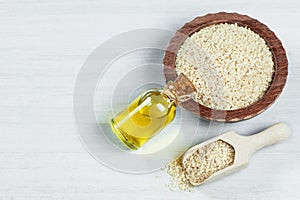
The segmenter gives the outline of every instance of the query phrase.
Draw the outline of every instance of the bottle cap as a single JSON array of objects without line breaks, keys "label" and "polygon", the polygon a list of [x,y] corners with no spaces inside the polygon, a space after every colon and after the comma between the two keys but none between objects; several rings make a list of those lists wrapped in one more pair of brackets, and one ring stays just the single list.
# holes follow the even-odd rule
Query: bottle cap
[{"label": "bottle cap", "polygon": [[194,85],[185,75],[181,73],[179,75],[175,81],[169,81],[162,91],[162,93],[166,95],[177,104],[179,104],[195,97],[196,93],[196,89]]}]

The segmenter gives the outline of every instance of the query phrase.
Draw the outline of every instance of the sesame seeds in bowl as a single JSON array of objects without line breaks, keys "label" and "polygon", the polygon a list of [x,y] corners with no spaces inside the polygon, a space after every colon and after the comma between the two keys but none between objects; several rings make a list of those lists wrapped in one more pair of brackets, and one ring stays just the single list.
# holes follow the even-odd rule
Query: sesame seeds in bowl
[{"label": "sesame seeds in bowl", "polygon": [[247,16],[234,13],[223,13],[210,14],[202,17],[196,18],[179,29],[170,41],[169,45],[165,53],[164,62],[164,74],[167,81],[176,79],[177,74],[183,73],[191,80],[197,89],[197,93],[196,98],[183,104],[183,107],[206,119],[211,120],[227,122],[234,122],[250,118],[255,116],[262,112],[272,104],[280,94],[286,82],[288,63],[285,51],[280,41],[272,31],[268,27],[256,20]]},{"label": "sesame seeds in bowl", "polygon": [[274,72],[274,64],[271,51],[264,40],[257,34],[248,28],[240,26],[236,24],[221,23],[221,24],[212,25],[204,28],[187,38],[178,51],[176,59],[176,69],[177,74],[184,73],[193,83],[197,89],[196,101],[201,104],[212,109],[227,110],[233,110],[243,108],[250,105],[261,98],[270,86]]}]

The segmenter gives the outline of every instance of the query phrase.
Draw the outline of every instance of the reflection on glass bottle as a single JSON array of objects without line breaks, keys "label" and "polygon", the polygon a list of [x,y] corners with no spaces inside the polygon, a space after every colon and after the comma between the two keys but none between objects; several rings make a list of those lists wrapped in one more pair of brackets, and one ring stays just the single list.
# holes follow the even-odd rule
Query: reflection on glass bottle
[{"label": "reflection on glass bottle", "polygon": [[174,82],[170,82],[162,89],[151,89],[145,92],[135,99],[127,108],[111,119],[110,123],[113,131],[117,136],[129,149],[134,150],[139,148],[152,137],[169,124],[174,118],[176,114],[176,106],[181,103],[191,98],[195,91],[196,91],[193,85],[184,75],[180,74],[178,78]]}]

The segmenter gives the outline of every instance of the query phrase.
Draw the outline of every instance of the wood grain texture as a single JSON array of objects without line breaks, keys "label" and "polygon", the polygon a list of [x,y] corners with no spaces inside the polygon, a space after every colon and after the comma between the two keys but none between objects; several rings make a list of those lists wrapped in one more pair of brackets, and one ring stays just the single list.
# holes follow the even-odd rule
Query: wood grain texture
[{"label": "wood grain texture", "polygon": [[[255,199],[272,200],[300,200],[300,137],[299,108],[300,96],[299,92],[300,78],[300,45],[299,34],[300,2],[296,0],[266,0],[262,1],[238,0],[217,1],[207,0],[173,0],[148,1],[134,0],[112,0],[108,1],[82,0],[53,0],[49,1],[31,0],[0,0],[0,154],[0,200],[109,200],[113,199],[122,200],[134,199],[155,200],[165,199],[180,200],[251,200]],[[272,107],[256,117],[246,121],[222,124],[216,122],[210,123],[200,120],[199,129],[203,131],[196,142],[233,130],[243,135],[253,134],[277,122],[284,121],[292,128],[292,137],[281,144],[271,146],[254,154],[248,168],[236,174],[203,186],[190,193],[170,191],[167,186],[170,177],[163,171],[139,175],[121,173],[108,168],[94,160],[81,144],[75,129],[73,117],[72,97],[77,74],[86,58],[97,46],[113,36],[123,32],[145,27],[161,28],[176,31],[184,23],[198,16],[221,11],[245,13],[258,19],[274,30],[286,48],[289,60],[289,75],[287,84],[282,94]],[[163,52],[151,50],[126,59],[120,67],[139,65],[155,61],[162,62]],[[146,38],[155,41],[167,41],[171,38]],[[111,80],[118,80],[118,74],[111,75]],[[183,121],[188,122],[192,120],[188,118]],[[222,126],[222,131],[216,128]],[[109,108],[98,108],[104,110]]]},{"label": "wood grain texture", "polygon": [[275,70],[272,82],[269,88],[261,99],[247,107],[235,110],[214,110],[198,103],[192,100],[190,100],[182,104],[183,107],[208,120],[213,120],[223,122],[235,122],[251,118],[261,113],[271,106],[281,93],[286,83],[288,72],[288,62],[285,51],[280,40],[278,38],[273,31],[271,31],[268,27],[257,20],[245,15],[234,13],[219,12],[214,14],[208,14],[204,16],[198,17],[187,23],[175,33],[168,46],[165,52],[164,61],[164,74],[167,81],[175,80],[177,76],[175,69],[176,55],[181,46],[186,39],[186,38],[205,27],[215,24],[224,23],[236,23],[240,26],[248,27],[249,28],[258,34],[265,40],[273,55],[274,66]]}]

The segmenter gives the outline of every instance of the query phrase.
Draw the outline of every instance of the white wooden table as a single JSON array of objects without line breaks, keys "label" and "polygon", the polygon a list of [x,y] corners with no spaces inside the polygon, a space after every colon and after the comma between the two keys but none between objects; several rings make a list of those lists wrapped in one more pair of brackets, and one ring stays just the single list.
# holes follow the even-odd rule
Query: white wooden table
[{"label": "white wooden table", "polygon": [[[238,0],[218,1],[204,0],[170,1],[166,0],[154,1],[126,0],[122,1],[116,0],[104,1],[88,0],[46,1],[32,0],[28,1],[0,0],[0,174],[0,200],[13,199],[170,199],[260,199],[268,200],[283,199],[300,199],[300,135],[299,106],[300,96],[298,87],[300,83],[300,23],[300,3],[296,0],[284,0],[244,1]],[[292,137],[286,142],[263,150],[254,155],[248,168],[236,174],[202,187],[191,193],[170,191],[167,186],[169,178],[164,171],[140,175],[135,175],[117,172],[102,165],[92,158],[82,145],[76,132],[73,117],[72,97],[77,74],[90,52],[104,41],[119,33],[145,27],[175,30],[194,17],[217,11],[232,11],[247,14],[258,19],[269,26],[283,42],[289,58],[289,74],[288,83],[283,93],[273,106],[261,115],[248,121],[224,125],[224,131],[232,129],[244,134],[251,134],[274,123],[282,121],[287,122],[293,130]]]}]

